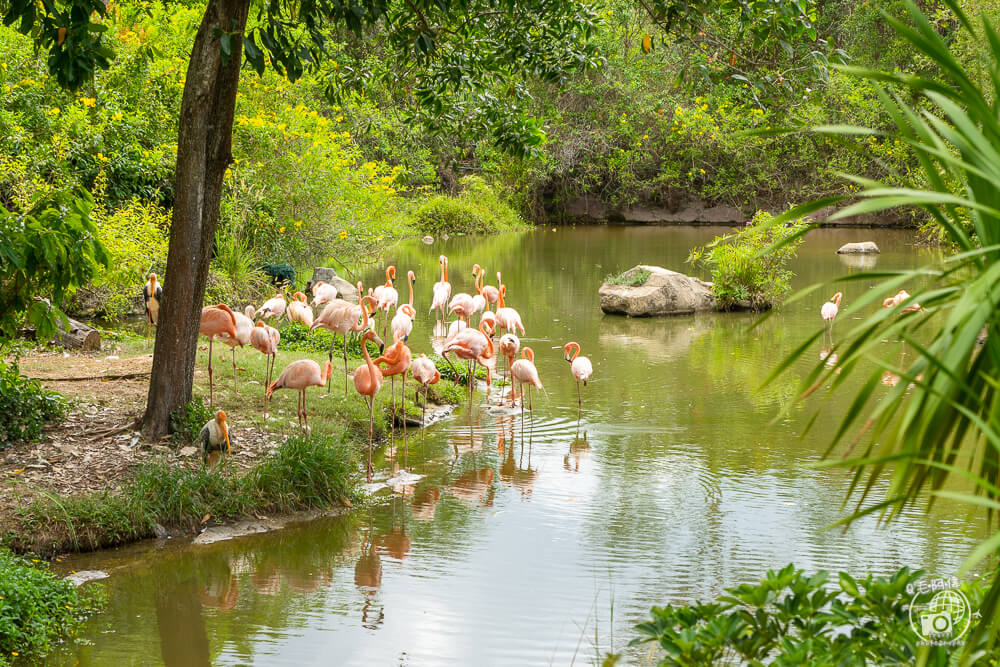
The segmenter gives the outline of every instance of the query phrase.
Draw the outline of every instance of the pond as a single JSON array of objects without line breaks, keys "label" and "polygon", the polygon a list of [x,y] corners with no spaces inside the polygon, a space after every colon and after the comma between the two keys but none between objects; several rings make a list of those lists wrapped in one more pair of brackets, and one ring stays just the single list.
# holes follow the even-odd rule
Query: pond
[{"label": "pond", "polygon": [[[764,391],[758,386],[776,364],[820,325],[819,310],[832,288],[788,305],[751,332],[752,314],[712,314],[672,319],[629,319],[600,313],[597,289],[605,275],[643,262],[689,272],[687,252],[725,229],[700,227],[580,227],[402,245],[382,259],[417,274],[417,323],[410,342],[415,353],[429,352],[433,317],[427,314],[439,253],[448,254],[454,291],[472,291],[472,263],[484,264],[492,285],[499,269],[508,287],[508,304],[520,310],[547,395],[534,394],[534,416],[493,414],[478,391],[471,412],[464,407],[410,443],[410,461],[420,481],[383,492],[376,508],[300,524],[281,531],[201,547],[176,539],[72,558],[65,568],[108,570],[109,610],[91,621],[80,645],[63,657],[68,664],[196,664],[505,665],[592,663],[599,652],[624,651],[639,663],[648,660],[648,648],[627,648],[633,624],[644,620],[650,606],[710,599],[725,587],[753,580],[792,561],[800,568],[886,574],[905,564],[941,575],[952,575],[985,530],[984,521],[965,507],[940,500],[930,515],[912,511],[887,528],[869,517],[846,531],[827,528],[843,515],[841,504],[850,478],[843,471],[813,468],[850,398],[846,392],[822,404],[822,413],[807,437],[799,437],[812,411],[795,407],[784,420],[773,420],[821,349]],[[798,288],[858,270],[858,259],[834,254],[847,241],[875,240],[884,252],[875,260],[879,269],[910,268],[930,259],[932,251],[911,246],[912,233],[898,230],[827,230],[812,231],[793,265]],[[578,341],[596,368],[578,415],[576,387],[560,349],[569,339]],[[869,286],[851,282],[845,290],[845,306]],[[382,275],[374,269],[363,278],[371,285]]]}]

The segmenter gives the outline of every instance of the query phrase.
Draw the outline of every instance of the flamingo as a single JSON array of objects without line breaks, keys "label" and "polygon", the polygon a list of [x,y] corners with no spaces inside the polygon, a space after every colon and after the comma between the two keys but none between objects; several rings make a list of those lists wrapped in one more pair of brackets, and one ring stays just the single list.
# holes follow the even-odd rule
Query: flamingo
[{"label": "flamingo", "polygon": [[252,331],[254,327],[254,323],[252,319],[244,313],[234,312],[233,314],[236,324],[236,336],[222,341],[231,348],[234,377],[234,393],[238,394],[237,379],[237,368],[235,360],[235,350],[237,346],[241,347],[250,344]]},{"label": "flamingo", "polygon": [[469,318],[474,311],[474,304],[473,299],[469,294],[462,292],[453,296],[449,304],[449,314],[453,313],[458,315],[463,320]]},{"label": "flamingo", "polygon": [[477,363],[485,365],[494,357],[494,348],[492,340],[493,331],[487,322],[480,322],[479,329],[468,327],[460,330],[454,338],[443,347],[442,356],[452,365],[447,355],[453,351],[458,358],[471,362],[469,372],[469,384],[470,406],[472,394],[472,380]]},{"label": "flamingo", "polygon": [[440,381],[441,376],[433,361],[424,354],[420,354],[418,358],[412,361],[410,368],[410,372],[413,377],[420,385],[424,387],[424,398],[422,411],[421,428],[421,444],[423,444],[426,413],[426,405],[428,398],[428,385],[435,384]]},{"label": "flamingo", "polygon": [[[366,295],[360,298],[359,303],[355,305],[340,300],[329,303],[317,320],[311,325],[310,330],[320,327],[330,330],[333,334],[329,356],[331,363],[336,334],[341,334],[344,342],[345,388],[345,395],[347,391],[347,333],[363,331],[369,329],[369,311],[374,309],[376,303],[374,297],[370,295]],[[363,291],[359,280],[358,285],[359,294]],[[382,342],[376,337],[381,348]]]},{"label": "flamingo", "polygon": [[264,416],[267,417],[267,405],[266,390],[270,383],[273,370],[276,359],[277,348],[280,341],[280,333],[275,329],[263,323],[263,321],[257,321],[256,325],[251,333],[250,343],[256,349],[266,356],[266,367],[264,389],[265,387],[265,401]]},{"label": "flamingo", "polygon": [[544,388],[540,380],[537,369],[533,363],[534,355],[532,348],[526,346],[522,351],[522,357],[514,362],[511,366],[511,376],[518,381],[521,388],[522,402],[521,400],[522,425],[523,427],[523,400],[524,384],[528,382],[529,411],[534,412],[531,403],[530,388],[533,386],[544,391]]},{"label": "flamingo", "polygon": [[[499,288],[498,305],[496,312],[497,322],[506,331],[512,331],[519,330],[522,336],[526,333],[519,314],[516,310],[505,305],[506,286],[501,283]],[[498,283],[500,280],[500,272],[497,273]]]},{"label": "flamingo", "polygon": [[[910,294],[904,290],[900,290],[897,294],[892,297],[888,298],[883,301],[883,308],[895,308],[911,298]],[[906,313],[924,310],[919,303],[914,302],[900,312]]]},{"label": "flamingo", "polygon": [[150,273],[148,280],[143,289],[143,296],[147,321],[147,339],[150,335],[151,326],[157,325],[158,319],[158,315],[163,292],[162,287],[157,281],[157,275],[154,273]]},{"label": "flamingo", "polygon": [[824,303],[821,308],[821,316],[825,323],[825,325],[829,332],[830,338],[832,344],[832,333],[834,320],[838,313],[842,297],[842,293],[837,291],[829,301]]},{"label": "flamingo", "polygon": [[397,311],[390,324],[390,330],[393,334],[394,340],[397,333],[406,341],[413,328],[413,319],[415,318],[416,312],[412,305],[408,304],[403,304]]},{"label": "flamingo", "polygon": [[267,387],[266,399],[270,399],[276,390],[288,388],[297,390],[300,394],[297,409],[300,427],[307,432],[309,431],[306,407],[306,389],[311,386],[323,386],[332,373],[332,362],[326,361],[321,371],[318,363],[310,359],[301,359],[292,362],[287,365],[277,379]]},{"label": "flamingo", "polygon": [[474,264],[473,271],[475,277],[474,284],[476,290],[476,294],[472,296],[472,314],[478,312],[482,312],[486,309],[487,303],[486,297],[482,293],[482,288],[480,283],[485,271],[479,264]]},{"label": "flamingo", "polygon": [[436,308],[440,311],[440,317],[436,322],[445,320],[445,310],[449,302],[452,289],[447,277],[447,265],[448,261],[446,256],[440,254],[439,261],[441,271],[440,280],[433,285],[433,298],[429,313]]},{"label": "flamingo", "polygon": [[386,335],[390,311],[397,306],[399,299],[398,291],[393,286],[393,282],[396,277],[396,270],[395,266],[389,266],[386,270],[386,284],[375,288],[374,292],[377,302],[376,310],[385,310],[385,325],[383,328],[383,335]]},{"label": "flamingo", "polygon": [[338,291],[336,287],[323,281],[318,281],[313,284],[311,291],[314,297],[312,305],[322,305],[330,302],[336,299],[338,295]]},{"label": "flamingo", "polygon": [[[578,409],[582,409],[582,394],[580,383],[585,387],[593,373],[593,367],[589,358],[578,356],[580,351],[580,345],[576,342],[569,342],[564,345],[564,359],[571,364],[571,372],[577,383],[578,387]],[[574,348],[576,349],[570,357],[570,350]]]},{"label": "flamingo", "polygon": [[406,375],[411,365],[412,353],[401,334],[397,332],[394,337],[394,343],[385,350],[383,354],[373,361],[376,365],[385,364],[386,368],[382,372],[382,377],[391,377],[392,407],[393,418],[391,425],[394,434],[395,419],[396,415],[394,381],[395,375],[402,375],[402,397],[404,437],[404,448],[405,456],[408,457],[406,414],[405,413],[405,387]]},{"label": "flamingo", "polygon": [[[485,309],[489,310],[489,306],[497,304],[499,299],[499,287],[482,284],[480,288],[480,292],[486,300],[487,305]],[[480,279],[480,283],[485,282],[485,270],[483,270]]]},{"label": "flamingo", "polygon": [[287,310],[288,319],[292,322],[299,322],[308,328],[312,326],[314,319],[314,315],[312,310],[308,303],[307,296],[301,292],[295,292],[293,296],[293,301],[288,305]]},{"label": "flamingo", "polygon": [[202,309],[199,327],[199,334],[207,336],[209,340],[208,369],[210,389],[210,407],[214,402],[214,396],[212,358],[212,347],[214,339],[218,337],[224,340],[235,339],[237,335],[235,315],[228,305],[222,304],[215,306],[209,306]]},{"label": "flamingo", "polygon": [[[507,369],[505,373],[505,381],[506,379],[506,374],[509,373],[511,365],[513,364],[520,347],[520,340],[514,333],[506,333],[500,338],[498,346],[500,353],[507,359]],[[514,402],[515,392],[513,388],[513,383],[511,380],[510,385],[511,406]]]},{"label": "flamingo", "polygon": [[286,308],[286,302],[283,294],[277,294],[262,304],[261,308],[257,311],[257,315],[263,318],[268,318],[272,317],[279,319],[284,315]]},{"label": "flamingo", "polygon": [[231,454],[231,440],[227,423],[227,417],[226,412],[219,410],[214,418],[206,423],[201,430],[199,436],[201,441],[203,462],[207,462],[213,452],[217,451],[221,452],[223,443],[225,445],[227,454]]},{"label": "flamingo", "polygon": [[370,483],[374,471],[372,463],[374,398],[381,388],[383,380],[381,371],[373,362],[368,352],[366,342],[370,340],[375,342],[378,338],[374,331],[367,329],[362,336],[362,350],[365,361],[364,365],[358,367],[355,372],[353,378],[356,390],[368,403],[370,419],[367,474],[367,478]]}]

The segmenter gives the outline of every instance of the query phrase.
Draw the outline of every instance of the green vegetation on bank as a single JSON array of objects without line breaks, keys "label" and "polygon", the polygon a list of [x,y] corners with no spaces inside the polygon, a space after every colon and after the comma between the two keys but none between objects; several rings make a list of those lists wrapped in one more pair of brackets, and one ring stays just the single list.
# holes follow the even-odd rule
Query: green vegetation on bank
[{"label": "green vegetation on bank", "polygon": [[42,428],[46,423],[61,417],[64,413],[64,402],[59,395],[44,389],[38,381],[21,376],[16,363],[9,365],[0,360],[0,451],[15,443],[36,440],[41,436]]},{"label": "green vegetation on bank", "polygon": [[650,271],[643,269],[630,270],[615,274],[611,274],[606,277],[604,282],[613,285],[624,285],[634,287],[638,287],[644,285],[651,275]]},{"label": "green vegetation on bank", "polygon": [[16,556],[0,546],[0,665],[7,665],[11,659],[25,659],[38,660],[48,652],[59,639],[72,636],[92,614],[103,605],[102,589],[91,586],[81,589],[55,576],[36,560],[32,562],[27,558]]}]

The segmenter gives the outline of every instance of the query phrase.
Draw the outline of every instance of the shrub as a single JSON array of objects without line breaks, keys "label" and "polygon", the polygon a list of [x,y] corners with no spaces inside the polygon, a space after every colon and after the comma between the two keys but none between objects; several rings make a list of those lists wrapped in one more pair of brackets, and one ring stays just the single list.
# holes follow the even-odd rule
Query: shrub
[{"label": "shrub", "polygon": [[354,493],[354,480],[357,473],[356,461],[351,447],[342,439],[296,436],[290,438],[275,452],[266,459],[248,476],[247,489],[264,500],[270,508],[286,511],[310,507],[326,507],[339,504]]},{"label": "shrub", "polygon": [[441,233],[458,234],[488,234],[525,228],[526,224],[512,207],[487,183],[475,176],[468,176],[461,179],[462,192],[456,197],[435,194],[418,201],[411,214],[411,225],[417,232],[437,235]]},{"label": "shrub", "polygon": [[605,279],[605,283],[613,285],[624,285],[634,287],[643,286],[652,274],[646,269],[636,267],[627,271],[614,274],[609,274]]},{"label": "shrub", "polygon": [[4,549],[0,549],[0,656],[38,657],[50,650],[55,640],[65,635],[72,635],[103,602],[98,589],[89,588],[82,590]]},{"label": "shrub", "polygon": [[202,399],[199,397],[194,399],[181,408],[175,411],[171,416],[171,423],[172,439],[175,444],[196,442],[201,430],[208,421],[214,418],[215,413],[213,409],[205,405]]},{"label": "shrub", "polygon": [[773,307],[790,288],[792,273],[786,266],[802,241],[801,237],[795,238],[777,250],[771,247],[802,232],[806,224],[802,219],[786,225],[771,225],[772,215],[759,210],[745,228],[716,238],[708,245],[692,250],[687,261],[707,267],[712,272],[713,290],[719,309],[728,310],[737,307],[748,307],[753,310],[763,310]]},{"label": "shrub", "polygon": [[[730,588],[717,602],[682,606],[652,607],[650,620],[635,627],[640,636],[632,641],[632,645],[655,642],[667,653],[659,662],[660,666],[726,664],[825,665],[915,664],[920,639],[912,629],[909,612],[915,585],[923,573],[903,568],[888,578],[869,576],[859,583],[842,571],[836,588],[829,586],[827,571],[808,576],[790,564],[778,572],[770,571],[759,584]],[[982,585],[965,583],[960,589],[974,610],[979,608],[986,588]],[[946,665],[951,647],[943,646],[930,649],[932,657],[927,664]]]},{"label": "shrub", "polygon": [[4,449],[15,443],[37,440],[41,435],[43,425],[62,416],[64,412],[64,402],[59,395],[44,389],[38,381],[21,376],[17,364],[10,365],[0,362],[0,449]]}]

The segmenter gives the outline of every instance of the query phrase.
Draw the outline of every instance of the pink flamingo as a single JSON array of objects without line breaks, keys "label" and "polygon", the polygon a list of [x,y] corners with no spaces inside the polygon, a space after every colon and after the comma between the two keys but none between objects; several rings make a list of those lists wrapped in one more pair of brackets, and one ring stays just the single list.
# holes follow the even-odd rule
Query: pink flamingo
[{"label": "pink flamingo", "polygon": [[289,321],[294,322],[298,322],[308,328],[312,326],[314,319],[314,314],[308,302],[307,296],[301,292],[295,292],[293,296],[293,301],[288,305],[287,312]]},{"label": "pink flamingo", "polygon": [[452,289],[447,276],[447,265],[448,261],[446,256],[440,254],[439,261],[441,273],[440,280],[433,285],[433,298],[429,313],[435,309],[439,309],[440,317],[438,321],[444,321],[445,317],[445,310],[448,305],[451,295]]},{"label": "pink flamingo", "polygon": [[266,398],[270,399],[275,391],[281,389],[296,389],[299,393],[298,409],[299,427],[308,432],[308,425],[306,405],[306,389],[311,386],[324,386],[332,372],[332,362],[326,361],[321,371],[318,363],[310,359],[299,359],[288,364],[276,380],[267,389]]},{"label": "pink flamingo", "polygon": [[231,348],[234,379],[234,393],[238,394],[237,381],[237,367],[235,359],[235,350],[237,346],[242,347],[249,345],[252,331],[254,327],[254,323],[252,319],[243,313],[238,312],[234,312],[233,316],[236,322],[236,337],[225,339],[223,342]]},{"label": "pink flamingo", "polygon": [[365,364],[357,368],[353,377],[356,390],[368,403],[370,418],[367,474],[367,478],[370,482],[374,471],[372,462],[374,398],[381,388],[383,380],[381,371],[373,362],[368,352],[366,342],[370,340],[374,341],[378,339],[374,331],[369,329],[364,332],[361,343]]},{"label": "pink flamingo", "polygon": [[318,281],[310,288],[314,298],[313,305],[322,305],[331,302],[336,299],[338,295],[338,291],[336,287],[323,281]]},{"label": "pink flamingo", "polygon": [[474,311],[474,306],[473,297],[466,293],[462,292],[453,296],[449,304],[449,314],[453,313],[459,316],[460,319],[467,320]]},{"label": "pink flamingo", "polygon": [[286,310],[286,302],[283,294],[277,294],[263,303],[261,307],[256,313],[260,318],[269,318],[273,317],[279,319],[283,316]]},{"label": "pink flamingo", "polygon": [[424,354],[420,354],[418,358],[412,361],[410,368],[410,372],[413,377],[424,389],[424,398],[422,411],[421,428],[421,444],[423,444],[426,414],[426,405],[428,398],[428,391],[429,385],[435,384],[440,381],[441,376],[433,361]]},{"label": "pink flamingo", "polygon": [[[328,358],[332,363],[332,357],[336,335],[341,334],[343,338],[345,377],[345,395],[347,391],[347,378],[348,374],[347,359],[347,333],[361,331],[369,328],[369,312],[375,308],[376,301],[372,295],[367,295],[360,298],[357,306],[341,300],[332,302],[326,306],[324,310],[312,325],[310,330],[322,327],[334,333]],[[363,292],[360,280],[357,284],[359,295]],[[331,389],[328,385],[328,394]]]},{"label": "pink flamingo", "polygon": [[468,327],[459,331],[455,337],[443,347],[442,355],[455,370],[448,356],[448,352],[454,352],[457,357],[471,363],[469,365],[469,384],[470,406],[471,402],[474,372],[477,364],[487,365],[489,361],[495,354],[492,339],[493,331],[487,322],[480,322],[479,329]]},{"label": "pink flamingo", "polygon": [[842,292],[836,292],[830,300],[824,303],[821,308],[821,316],[829,333],[830,339],[832,345],[832,333],[834,320],[838,314],[842,296]]},{"label": "pink flamingo", "polygon": [[208,370],[210,389],[210,406],[214,405],[214,393],[212,359],[212,347],[214,339],[218,337],[224,341],[235,339],[237,335],[235,315],[228,305],[222,304],[215,306],[210,306],[202,309],[199,327],[199,334],[207,336],[209,340]]},{"label": "pink flamingo", "polygon": [[[910,294],[904,290],[900,290],[897,294],[892,297],[888,298],[883,301],[883,308],[894,308],[899,306],[903,303],[911,298]],[[924,310],[919,303],[914,302],[906,308],[901,311],[903,313],[915,312]]]},{"label": "pink flamingo", "polygon": [[499,287],[481,284],[485,282],[485,270],[483,270],[480,279],[481,286],[480,288],[480,292],[486,300],[487,305],[486,308],[488,310],[490,305],[494,305],[498,303],[499,297]]},{"label": "pink flamingo", "polygon": [[[580,385],[586,386],[593,373],[593,367],[589,358],[579,356],[580,346],[578,342],[569,342],[564,345],[564,359],[571,364],[571,372],[577,383],[578,387],[578,409],[582,411],[582,393]],[[570,350],[575,348],[574,351],[570,357]]]},{"label": "pink flamingo", "polygon": [[482,312],[486,309],[487,303],[486,297],[482,293],[482,287],[480,283],[484,275],[485,271],[479,264],[475,264],[473,270],[475,278],[474,282],[474,286],[476,290],[476,294],[472,296],[472,314],[478,312]]},{"label": "pink flamingo", "polygon": [[251,333],[250,344],[266,357],[265,386],[264,416],[266,419],[267,413],[267,388],[270,384],[275,362],[278,345],[280,341],[280,334],[276,329],[265,324],[259,320]]},{"label": "pink flamingo", "polygon": [[374,292],[377,302],[376,310],[385,310],[385,322],[383,328],[383,336],[387,335],[387,330],[390,311],[397,306],[399,299],[398,291],[393,286],[393,282],[396,277],[396,270],[395,266],[389,266],[386,270],[386,283],[380,288],[376,287]]},{"label": "pink flamingo", "polygon": [[531,398],[530,389],[533,385],[537,389],[545,391],[540,379],[538,372],[533,362],[534,356],[533,350],[529,347],[525,347],[522,351],[522,357],[514,362],[511,366],[511,374],[512,378],[518,381],[520,386],[522,399],[521,401],[522,423],[523,426],[523,404],[524,384],[528,383],[529,411],[533,412],[533,408],[531,404]]},{"label": "pink flamingo", "polygon": [[[497,323],[506,331],[512,331],[519,330],[522,336],[526,333],[519,314],[516,310],[505,305],[506,286],[501,283],[499,288],[498,307],[496,311]],[[497,275],[499,283],[500,277],[499,271]]]},{"label": "pink flamingo", "polygon": [[394,338],[394,343],[386,349],[383,354],[373,361],[375,365],[385,364],[386,368],[382,369],[382,377],[391,377],[392,411],[391,433],[394,433],[394,428],[396,417],[396,409],[394,385],[394,379],[396,375],[402,375],[402,396],[401,403],[403,411],[404,444],[405,456],[408,458],[407,432],[405,405],[405,389],[406,375],[410,367],[412,359],[412,354],[403,337],[397,332]]},{"label": "pink flamingo", "polygon": [[[498,346],[500,353],[507,359],[507,366],[504,379],[506,380],[520,347],[520,340],[514,333],[506,333],[500,338]],[[511,405],[513,406],[516,392],[514,390],[512,381],[510,381],[510,389]]]},{"label": "pink flamingo", "polygon": [[413,283],[416,281],[414,272],[412,270],[408,272],[409,298],[409,302],[400,306],[397,311],[390,324],[390,329],[393,334],[394,338],[397,332],[401,332],[403,339],[407,340],[409,335],[412,331],[413,325],[413,321],[416,315],[416,312],[413,306]]}]

